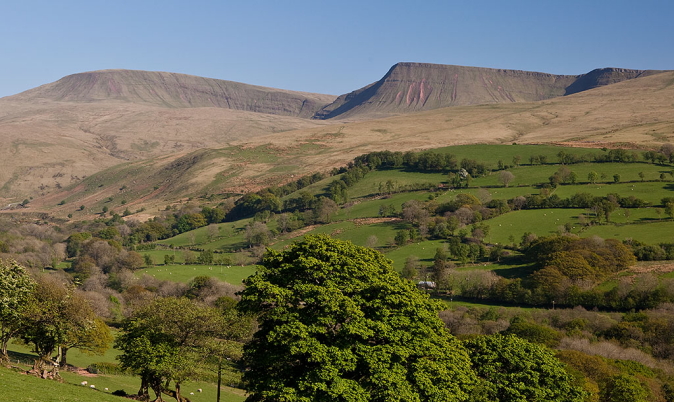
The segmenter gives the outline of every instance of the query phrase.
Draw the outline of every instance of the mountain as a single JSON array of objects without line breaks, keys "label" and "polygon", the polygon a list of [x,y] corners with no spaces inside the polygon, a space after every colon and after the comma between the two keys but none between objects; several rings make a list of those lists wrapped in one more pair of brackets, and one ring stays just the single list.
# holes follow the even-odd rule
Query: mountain
[{"label": "mountain", "polygon": [[71,75],[54,82],[0,100],[0,140],[4,146],[0,148],[0,160],[4,161],[0,174],[0,197],[27,197],[54,191],[80,181],[87,176],[118,164],[166,155],[186,153],[205,148],[224,147],[233,142],[302,128],[323,126],[327,123],[309,119],[318,109],[334,100],[335,96],[289,91],[172,73],[120,70],[105,70]]},{"label": "mountain", "polygon": [[15,101],[27,101],[43,99],[64,102],[104,102],[117,101],[175,108],[214,107],[286,116],[309,118],[321,108],[334,100],[335,96],[275,89],[222,80],[173,73],[126,70],[103,70],[69,75],[55,82],[32,89],[11,97]]},{"label": "mountain", "polygon": [[599,69],[583,75],[557,75],[525,71],[417,63],[398,63],[392,67],[382,79],[365,87],[339,97],[332,103],[321,109],[314,117],[318,119],[354,119],[373,118],[452,106],[538,101],[571,94],[633,78],[655,74],[663,71],[647,70],[634,70],[611,68]]}]

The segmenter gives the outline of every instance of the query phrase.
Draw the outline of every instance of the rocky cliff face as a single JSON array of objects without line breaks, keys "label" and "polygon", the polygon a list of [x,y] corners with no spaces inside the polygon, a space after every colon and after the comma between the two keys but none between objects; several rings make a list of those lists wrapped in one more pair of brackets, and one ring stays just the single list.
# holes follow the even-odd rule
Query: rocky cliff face
[{"label": "rocky cliff face", "polygon": [[227,81],[173,73],[124,70],[104,70],[71,75],[54,82],[11,97],[15,100],[48,99],[55,101],[80,102],[115,101],[149,104],[172,108],[215,107],[287,116],[303,117],[307,118],[312,116],[324,106],[334,100],[335,96],[289,91],[262,87]]},{"label": "rocky cliff face", "polygon": [[320,119],[341,118],[376,117],[451,106],[460,106],[481,104],[537,101],[570,94],[605,85],[660,72],[619,69],[600,69],[580,76],[560,75],[514,70],[495,69],[419,63],[398,63],[392,67],[382,79],[368,86],[339,97],[331,104],[320,110],[314,117]]}]

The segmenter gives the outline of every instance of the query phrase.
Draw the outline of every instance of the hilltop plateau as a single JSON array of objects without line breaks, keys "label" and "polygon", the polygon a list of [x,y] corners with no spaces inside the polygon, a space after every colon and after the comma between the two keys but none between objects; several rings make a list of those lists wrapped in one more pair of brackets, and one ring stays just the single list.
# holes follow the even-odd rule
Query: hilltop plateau
[{"label": "hilltop plateau", "polygon": [[316,114],[316,118],[326,119],[335,118],[371,118],[423,110],[430,110],[444,107],[499,103],[529,102],[543,100],[571,94],[606,85],[663,72],[652,70],[634,70],[614,68],[597,69],[583,75],[556,75],[536,72],[420,63],[398,63],[392,67],[382,79],[365,87],[339,97]]}]

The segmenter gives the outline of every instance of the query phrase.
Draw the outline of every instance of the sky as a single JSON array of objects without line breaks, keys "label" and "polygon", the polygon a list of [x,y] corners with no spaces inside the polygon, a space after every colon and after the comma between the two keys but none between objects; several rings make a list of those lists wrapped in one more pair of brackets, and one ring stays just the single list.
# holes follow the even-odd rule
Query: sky
[{"label": "sky", "polygon": [[367,0],[311,1],[297,0],[177,1],[115,0],[58,1],[4,0],[0,4],[0,97],[11,95],[80,72],[107,69],[128,69],[175,72],[277,88],[337,95],[349,92],[378,80],[397,62],[419,62],[536,71],[557,74],[583,74],[596,68],[617,67],[636,69],[674,69],[674,0],[582,0],[513,0],[431,1]]}]

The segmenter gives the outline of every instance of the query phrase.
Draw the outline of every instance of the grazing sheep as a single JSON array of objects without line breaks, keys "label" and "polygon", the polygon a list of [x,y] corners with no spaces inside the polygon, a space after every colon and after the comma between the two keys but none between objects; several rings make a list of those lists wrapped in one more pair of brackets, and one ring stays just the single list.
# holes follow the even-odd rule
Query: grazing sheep
[{"label": "grazing sheep", "polygon": [[96,388],[95,385],[91,384],[93,385],[90,385],[91,390],[92,389],[95,389]]},{"label": "grazing sheep", "polygon": [[86,381],[82,381],[81,384],[83,386],[85,386],[89,383]]},{"label": "grazing sheep", "polygon": [[202,392],[202,389],[201,388],[196,390],[199,392]]},{"label": "grazing sheep", "polygon": [[190,392],[190,395],[194,395],[194,392]]}]

